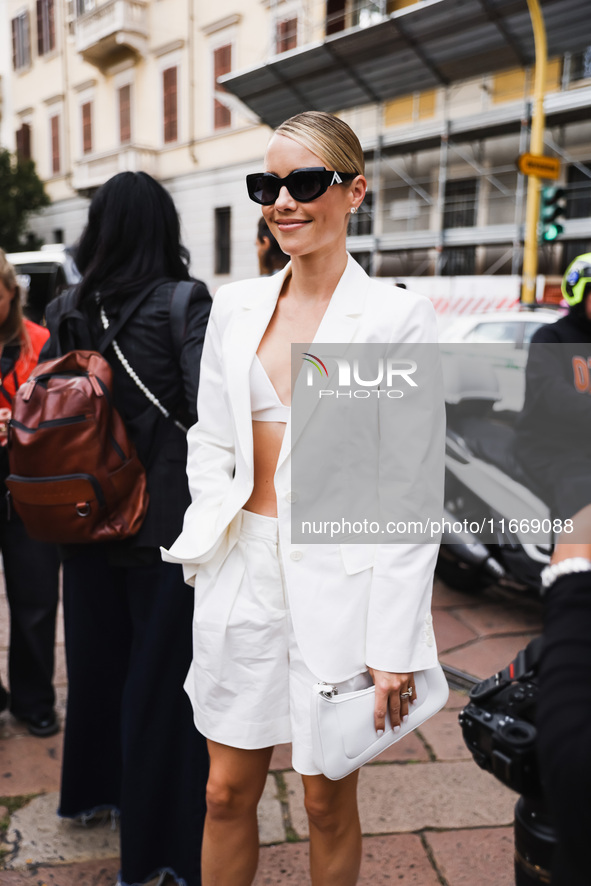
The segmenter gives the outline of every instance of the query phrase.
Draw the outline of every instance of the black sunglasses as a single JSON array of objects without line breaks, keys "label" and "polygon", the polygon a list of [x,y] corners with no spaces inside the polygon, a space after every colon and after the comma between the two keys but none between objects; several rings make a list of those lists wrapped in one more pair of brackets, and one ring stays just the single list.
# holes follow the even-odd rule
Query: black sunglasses
[{"label": "black sunglasses", "polygon": [[332,184],[339,184],[356,177],[357,173],[346,173],[327,170],[323,167],[311,167],[293,170],[290,174],[283,178],[268,172],[250,174],[246,176],[247,189],[250,199],[259,204],[266,206],[276,202],[282,187],[286,187],[293,199],[299,202],[310,202],[323,195]]}]

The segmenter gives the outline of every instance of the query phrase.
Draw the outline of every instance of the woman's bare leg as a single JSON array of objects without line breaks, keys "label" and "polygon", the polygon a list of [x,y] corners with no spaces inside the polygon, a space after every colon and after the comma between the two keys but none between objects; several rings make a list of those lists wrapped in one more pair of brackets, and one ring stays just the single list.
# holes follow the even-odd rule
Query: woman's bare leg
[{"label": "woman's bare leg", "polygon": [[310,826],[310,854],[311,878],[313,886],[353,886],[357,883],[361,859],[362,838],[357,805],[357,791],[358,771],[338,781],[332,781],[323,776],[303,776],[305,795],[305,804]]},{"label": "woman's bare leg", "polygon": [[257,822],[257,806],[264,788],[273,748],[250,750],[237,749],[208,740],[210,759],[210,769],[207,787],[207,813],[205,819],[202,852],[202,886],[250,886],[255,876],[258,860],[259,842]]}]

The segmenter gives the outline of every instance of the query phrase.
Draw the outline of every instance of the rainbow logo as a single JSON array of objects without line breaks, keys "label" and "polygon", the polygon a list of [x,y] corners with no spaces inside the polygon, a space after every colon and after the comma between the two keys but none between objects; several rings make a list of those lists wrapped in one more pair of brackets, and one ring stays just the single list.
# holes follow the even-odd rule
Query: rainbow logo
[{"label": "rainbow logo", "polygon": [[303,360],[309,363],[313,366],[323,375],[328,379],[328,372],[325,365],[320,358],[312,354],[304,352],[303,355]]}]

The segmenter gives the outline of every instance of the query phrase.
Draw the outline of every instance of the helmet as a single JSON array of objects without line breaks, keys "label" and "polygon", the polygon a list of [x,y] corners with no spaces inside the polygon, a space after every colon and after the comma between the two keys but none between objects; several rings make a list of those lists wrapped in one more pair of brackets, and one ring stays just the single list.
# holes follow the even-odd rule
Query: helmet
[{"label": "helmet", "polygon": [[563,277],[561,287],[562,293],[569,306],[573,307],[583,302],[587,285],[591,283],[591,253],[581,255],[574,259],[568,267]]}]

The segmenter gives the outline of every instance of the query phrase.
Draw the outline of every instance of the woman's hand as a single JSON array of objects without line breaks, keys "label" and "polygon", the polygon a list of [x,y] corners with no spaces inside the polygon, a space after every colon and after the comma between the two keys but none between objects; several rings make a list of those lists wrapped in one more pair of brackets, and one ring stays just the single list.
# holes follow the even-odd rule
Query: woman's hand
[{"label": "woman's hand", "polygon": [[[375,686],[375,703],[374,722],[376,731],[380,734],[385,730],[385,721],[386,711],[389,711],[391,726],[397,732],[401,724],[408,716],[409,702],[415,701],[416,695],[413,673],[392,673],[369,668],[368,669]],[[403,696],[412,688],[412,696]]]}]

